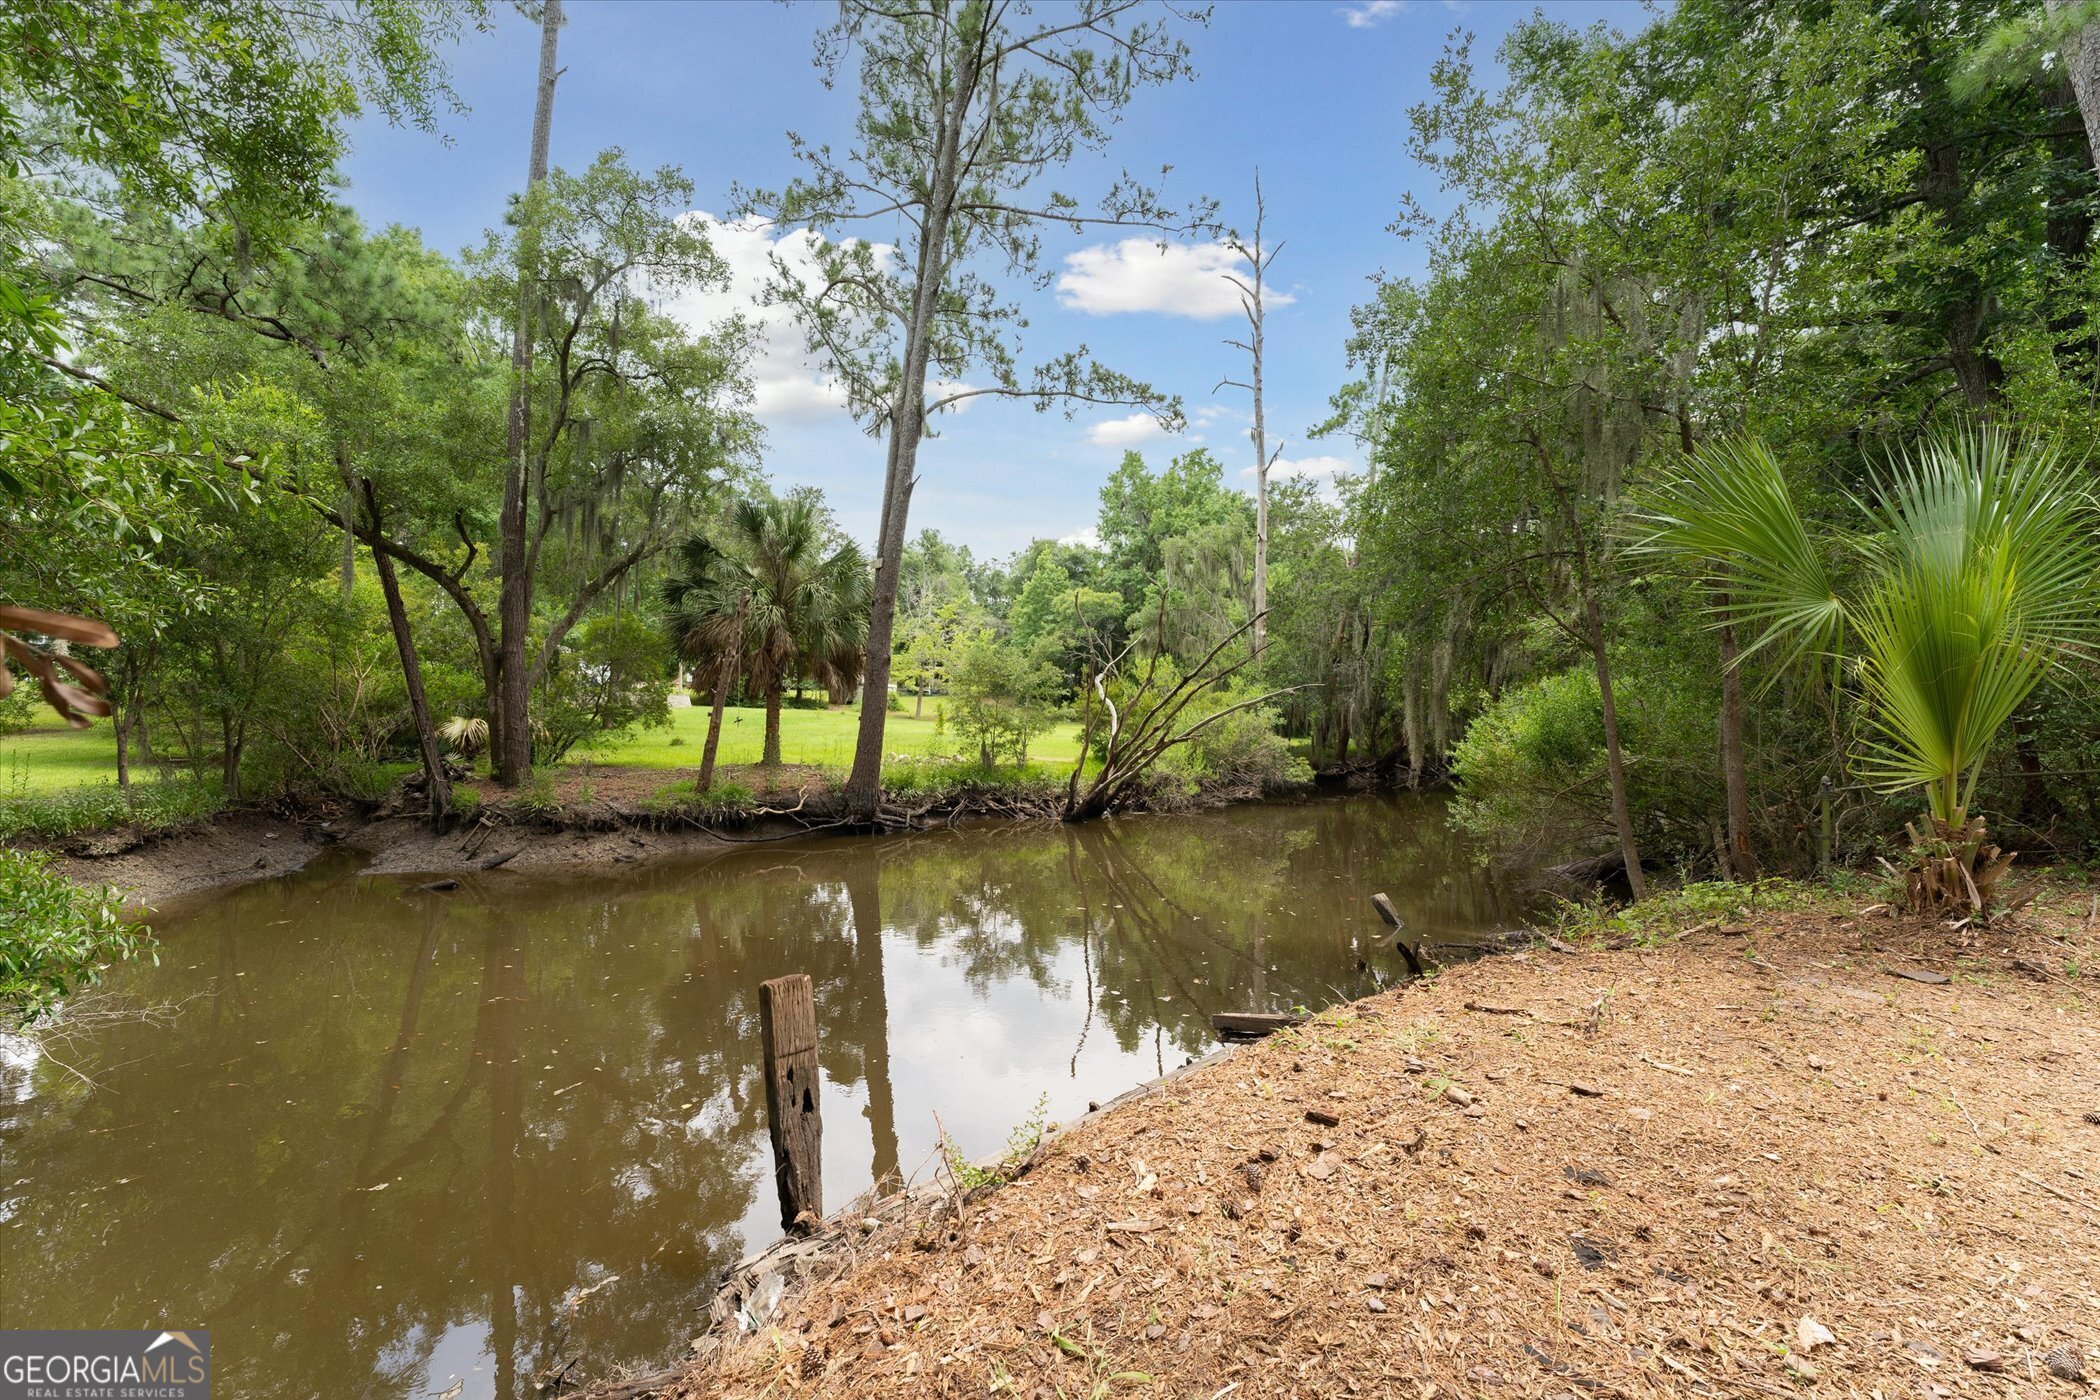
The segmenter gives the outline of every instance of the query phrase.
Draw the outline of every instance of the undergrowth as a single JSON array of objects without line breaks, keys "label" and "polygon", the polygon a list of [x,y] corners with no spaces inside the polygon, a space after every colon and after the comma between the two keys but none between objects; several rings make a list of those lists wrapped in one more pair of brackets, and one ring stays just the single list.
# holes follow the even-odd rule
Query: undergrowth
[{"label": "undergrowth", "polygon": [[1705,924],[1739,924],[1755,919],[1759,914],[1801,909],[1829,896],[1832,885],[1771,876],[1753,881],[1696,881],[1651,894],[1635,905],[1609,905],[1600,900],[1561,900],[1549,917],[1558,935],[1572,941],[1631,937],[1639,941],[1654,941]]},{"label": "undergrowth", "polygon": [[150,832],[177,830],[207,820],[226,806],[216,782],[184,779],[134,785],[128,797],[113,785],[81,787],[42,794],[19,795],[0,801],[0,840],[69,837],[128,826]]},{"label": "undergrowth", "polygon": [[955,1142],[941,1128],[939,1144],[945,1164],[957,1190],[967,1192],[984,1187],[1002,1185],[1014,1179],[1033,1156],[1048,1131],[1055,1126],[1047,1121],[1048,1098],[1046,1094],[1039,1097],[1029,1115],[1010,1133],[1004,1152],[995,1163],[984,1165],[970,1161]]}]

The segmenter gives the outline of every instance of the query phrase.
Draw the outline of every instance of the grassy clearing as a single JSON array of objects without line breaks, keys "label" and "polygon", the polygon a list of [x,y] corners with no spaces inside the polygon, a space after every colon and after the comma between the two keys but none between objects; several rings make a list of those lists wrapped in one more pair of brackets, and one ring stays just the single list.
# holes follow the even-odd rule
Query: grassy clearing
[{"label": "grassy clearing", "polygon": [[113,728],[104,721],[81,731],[58,726],[37,729],[0,739],[0,802],[102,783],[114,784],[116,752]]},{"label": "grassy clearing", "polygon": [[[72,835],[131,823],[160,830],[206,817],[220,805],[213,790],[188,782],[159,782],[142,769],[128,809],[115,789],[115,739],[110,725],[102,723],[77,731],[54,726],[0,739],[0,839]],[[963,783],[1033,789],[1062,781],[1080,750],[1077,724],[1061,723],[1037,738],[1026,770],[1003,769],[992,776],[935,761],[956,756],[964,746],[937,721],[941,704],[929,700],[923,718],[892,712],[886,730],[886,785],[902,795],[933,796]],[[664,729],[641,729],[578,746],[567,765],[639,770],[696,770],[705,744],[708,710],[681,706]],[[851,764],[857,736],[858,712],[845,709],[785,709],[781,719],[784,762],[842,775]],[[723,769],[757,764],[763,750],[764,710],[734,706],[726,712],[718,760]],[[702,806],[735,807],[742,787],[720,783]],[[379,788],[409,771],[413,765],[389,764],[374,772]],[[665,789],[660,801],[673,804],[690,795],[690,782]],[[563,774],[559,768],[546,776],[555,784]]]},{"label": "grassy clearing", "polygon": [[[656,768],[697,768],[706,737],[708,709],[695,706],[673,709],[671,726],[661,729],[641,729],[575,749],[576,759],[602,765]],[[858,713],[852,708],[820,710],[784,709],[781,718],[783,762],[839,769],[851,767],[857,735]],[[938,701],[929,700],[923,718],[914,719],[909,710],[889,715],[885,736],[886,756],[937,757],[958,755],[964,745],[952,731],[937,732]],[[730,707],[725,713],[718,762],[725,765],[757,764],[763,752],[764,710],[756,707]],[[1032,761],[1069,764],[1079,753],[1078,725],[1067,721],[1040,735],[1029,751]]]}]

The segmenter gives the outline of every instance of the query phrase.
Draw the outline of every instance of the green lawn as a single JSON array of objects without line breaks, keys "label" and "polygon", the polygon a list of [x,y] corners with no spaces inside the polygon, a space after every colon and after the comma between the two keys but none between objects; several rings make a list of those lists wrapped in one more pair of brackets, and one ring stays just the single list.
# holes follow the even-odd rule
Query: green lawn
[{"label": "green lawn", "polygon": [[[108,721],[101,721],[82,731],[57,726],[32,730],[0,739],[0,801],[115,781],[115,745],[113,731]],[[150,778],[150,770],[138,776]]]},{"label": "green lawn", "polygon": [[[579,745],[572,755],[576,760],[602,764],[655,768],[697,768],[706,737],[708,709],[694,706],[673,709],[670,728],[634,730],[626,737],[589,746]],[[782,755],[784,762],[844,769],[851,765],[857,737],[858,712],[850,708],[830,710],[782,710]],[[889,715],[885,732],[886,757],[956,755],[962,746],[953,732],[935,734],[939,700],[928,700],[923,719],[913,719],[909,710]],[[726,711],[717,762],[728,765],[757,763],[762,754],[765,712],[760,708],[731,707]],[[1030,749],[1030,761],[1069,764],[1079,753],[1078,725],[1066,721],[1040,735]]]},{"label": "green lawn", "polygon": [[[0,801],[114,782],[115,746],[112,728],[105,720],[81,732],[54,726],[0,739]],[[699,707],[674,708],[669,728],[635,730],[630,738],[577,747],[571,760],[604,765],[664,769],[698,767],[705,739],[708,711]],[[851,765],[857,732],[857,711],[784,709],[781,717],[784,761],[843,770]],[[935,734],[938,700],[928,700],[924,719],[893,712],[888,719],[885,744],[888,755],[932,756],[956,754],[962,746],[952,733]],[[757,763],[762,753],[764,710],[738,707],[726,711],[718,762],[728,765]],[[1040,735],[1030,751],[1031,761],[1067,765],[1079,754],[1078,726],[1067,721]],[[150,781],[150,766],[137,774]]]}]

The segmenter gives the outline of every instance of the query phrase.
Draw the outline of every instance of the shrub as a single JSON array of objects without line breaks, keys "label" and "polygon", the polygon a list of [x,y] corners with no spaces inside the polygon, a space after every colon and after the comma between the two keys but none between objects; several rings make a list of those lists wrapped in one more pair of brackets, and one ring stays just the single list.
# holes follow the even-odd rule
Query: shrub
[{"label": "shrub", "polygon": [[[1577,665],[1505,691],[1472,723],[1454,750],[1453,769],[1460,791],[1452,810],[1460,826],[1498,848],[1558,853],[1612,830],[1600,693],[1593,669]],[[1674,671],[1625,666],[1614,677],[1636,834],[1644,850],[1658,859],[1699,857],[1712,847],[1712,823],[1720,810],[1713,761],[1717,685]]]},{"label": "shrub", "polygon": [[186,779],[135,785],[128,801],[113,783],[0,800],[0,840],[67,837],[128,826],[151,832],[172,830],[194,825],[214,815],[225,805],[217,785],[207,779]]},{"label": "shrub", "polygon": [[598,735],[608,741],[624,738],[635,724],[661,728],[671,723],[668,701],[669,646],[662,633],[641,617],[622,613],[593,618],[576,629],[541,683],[535,698],[532,761],[537,765],[557,763],[580,741]]},{"label": "shrub", "polygon": [[50,856],[0,849],[0,1028],[18,1029],[50,1013],[65,996],[96,981],[107,964],[148,954],[158,961],[148,929],[123,917],[120,898],[113,887],[91,888],[77,885],[52,868]]},{"label": "shrub", "polygon": [[[1282,716],[1276,707],[1264,703],[1227,714],[1201,729],[1186,743],[1168,751],[1162,760],[1163,768],[1201,781],[1265,790],[1311,780],[1312,770],[1304,759],[1292,753],[1286,740],[1278,731]],[[1229,689],[1199,698],[1181,716],[1181,726],[1185,728],[1258,694],[1251,686],[1236,685]]]},{"label": "shrub", "polygon": [[946,710],[957,738],[977,751],[978,763],[987,770],[997,765],[1003,755],[1011,763],[1026,764],[1029,742],[1053,722],[1055,711],[1050,700],[1060,682],[1055,672],[1014,647],[981,632],[961,645],[951,671],[951,697]]}]

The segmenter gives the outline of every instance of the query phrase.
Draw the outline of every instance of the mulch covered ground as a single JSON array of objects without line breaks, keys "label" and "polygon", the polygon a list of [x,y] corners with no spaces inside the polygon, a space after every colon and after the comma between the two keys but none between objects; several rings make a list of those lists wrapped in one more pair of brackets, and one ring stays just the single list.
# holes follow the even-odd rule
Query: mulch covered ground
[{"label": "mulch covered ground", "polygon": [[[840,1267],[792,1293],[774,1326],[728,1343],[667,1393],[682,1395],[1642,1396],[1651,1395],[2045,1396],[2079,1394],[2100,1374],[2100,1009],[2078,968],[2100,968],[2088,893],[2065,884],[2024,913],[1980,933],[1828,909],[1754,918],[1746,935],[1709,928],[1647,947],[1519,954],[1476,962],[1338,1011],[1178,1078],[1053,1140],[1027,1174],[940,1222],[881,1226]],[[1936,985],[1897,972],[1946,973]]]}]

